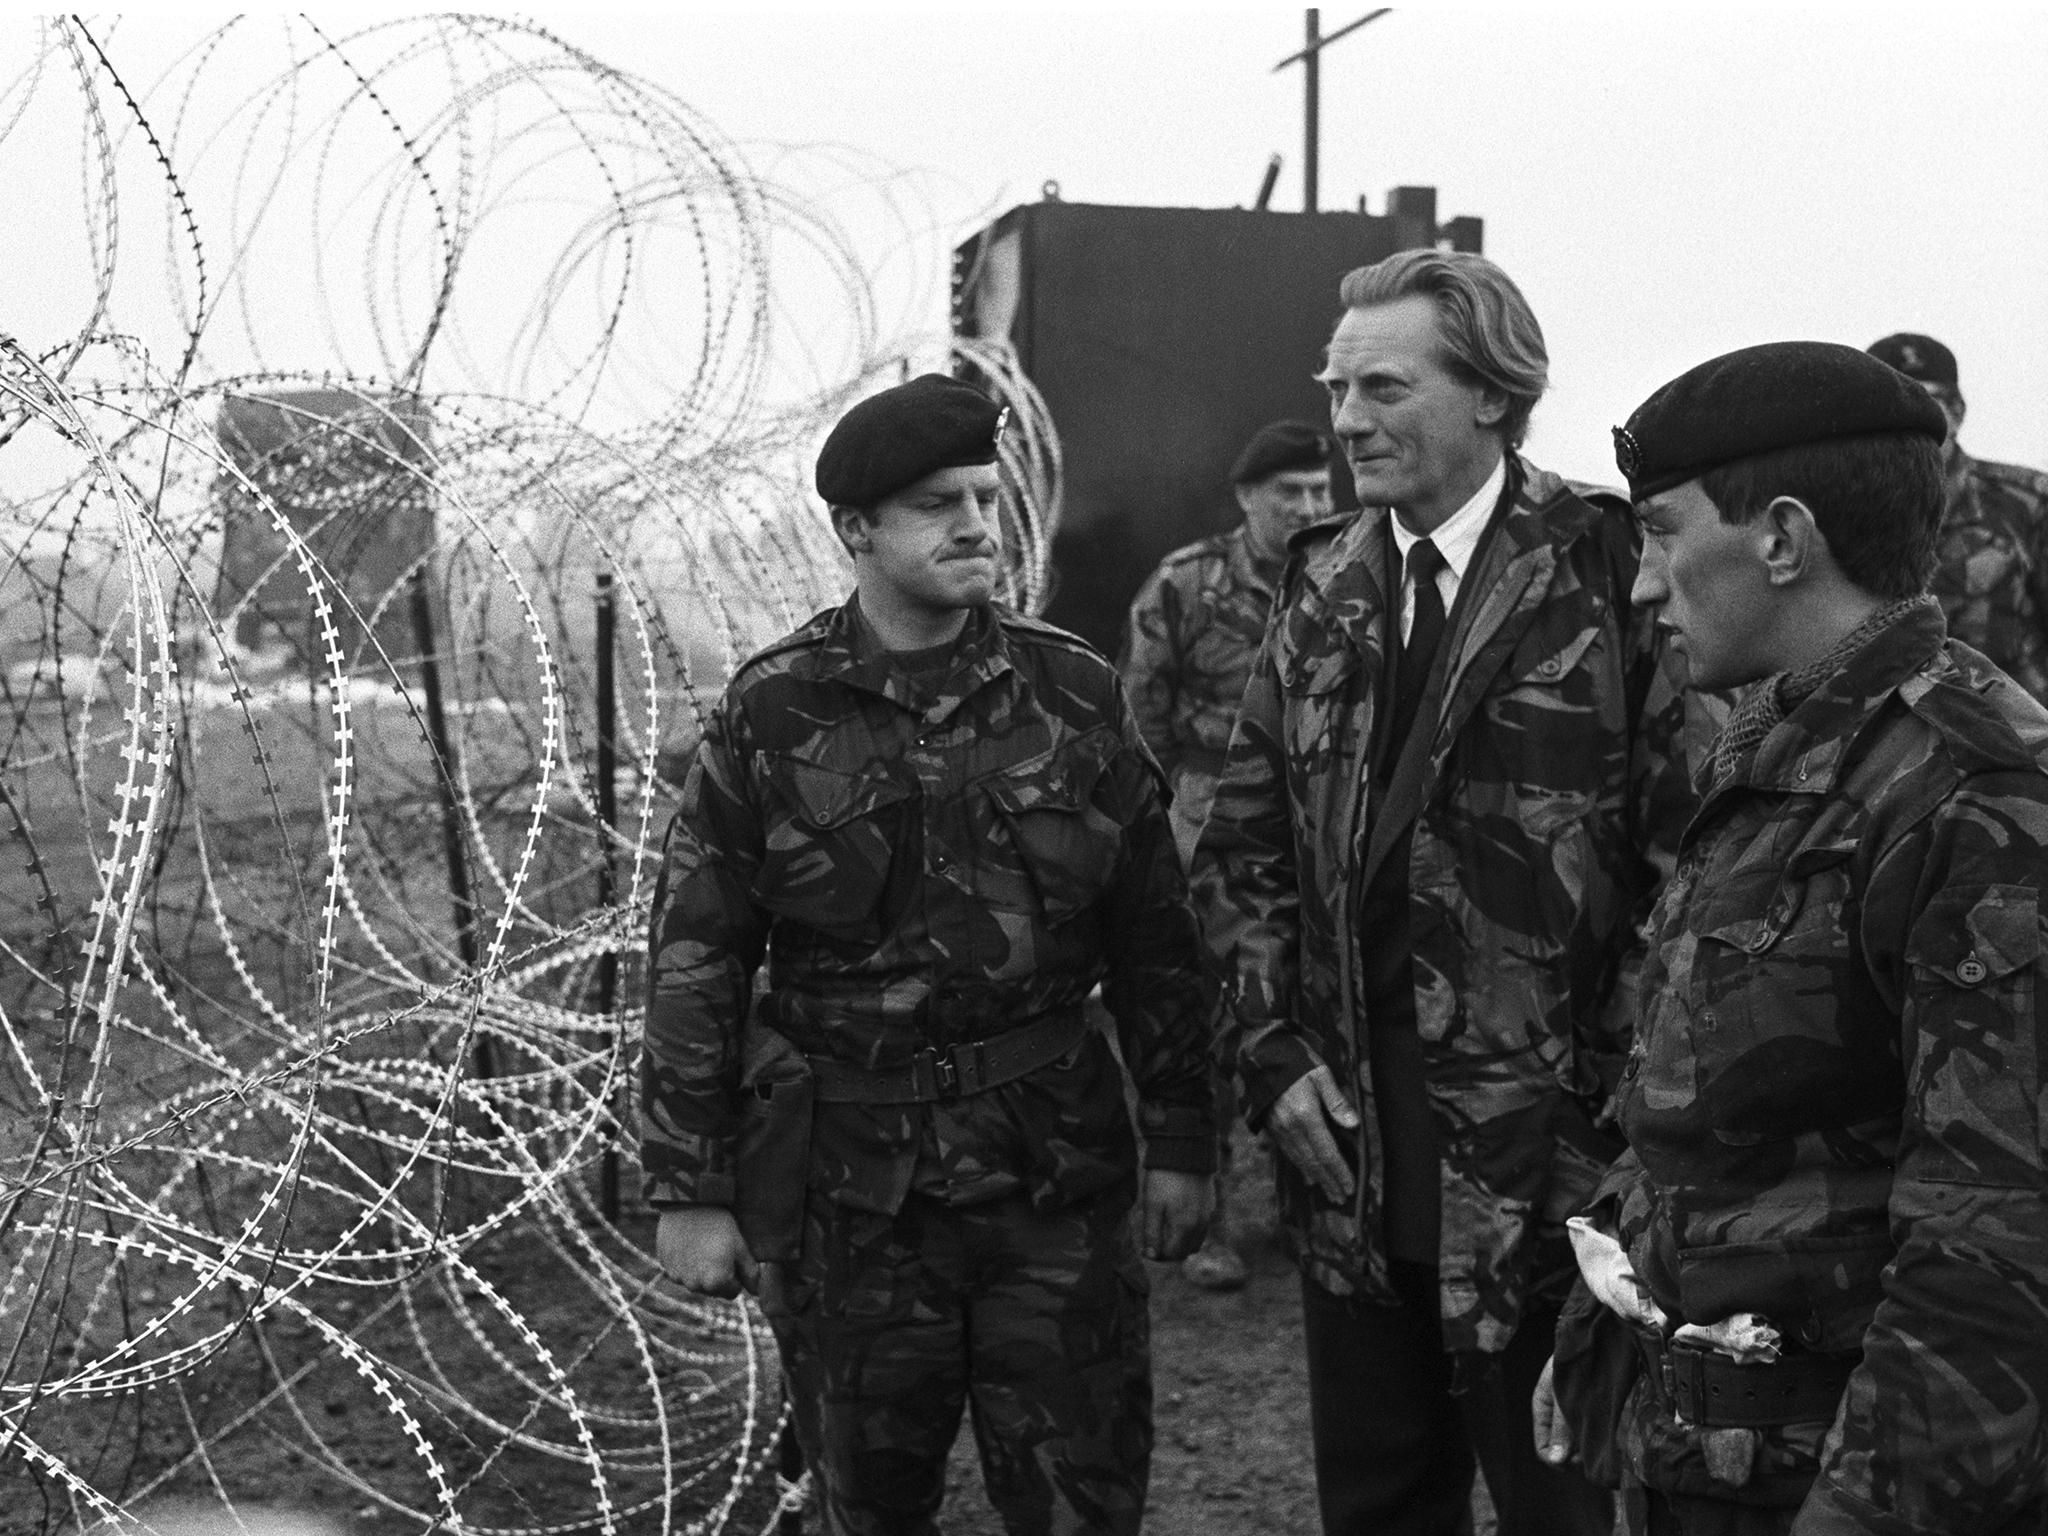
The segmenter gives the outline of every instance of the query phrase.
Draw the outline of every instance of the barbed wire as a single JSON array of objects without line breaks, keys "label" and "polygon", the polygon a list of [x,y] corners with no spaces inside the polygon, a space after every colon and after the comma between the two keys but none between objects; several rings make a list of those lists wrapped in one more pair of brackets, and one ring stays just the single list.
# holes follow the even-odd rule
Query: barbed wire
[{"label": "barbed wire", "polygon": [[1058,446],[1041,402],[1005,347],[921,336],[926,290],[892,297],[869,280],[861,230],[892,251],[930,242],[911,180],[843,157],[782,154],[768,178],[675,95],[525,22],[431,15],[338,32],[305,19],[241,18],[197,39],[146,80],[147,47],[100,21],[45,20],[0,95],[0,155],[36,225],[0,374],[0,1080],[0,1531],[86,1529],[177,1496],[236,1513],[291,1492],[455,1532],[766,1531],[804,1492],[777,1469],[783,1419],[771,1340],[752,1306],[693,1298],[661,1282],[631,1189],[639,952],[674,770],[737,661],[843,594],[849,574],[804,473],[821,433],[852,400],[924,366],[962,365],[1014,410],[1004,452],[1008,596],[1036,610],[1061,497]]}]

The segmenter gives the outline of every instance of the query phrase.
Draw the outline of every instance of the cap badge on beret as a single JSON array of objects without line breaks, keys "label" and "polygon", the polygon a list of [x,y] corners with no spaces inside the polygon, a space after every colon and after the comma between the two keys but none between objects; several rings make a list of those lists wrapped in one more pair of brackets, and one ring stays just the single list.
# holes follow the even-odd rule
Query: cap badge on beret
[{"label": "cap badge on beret", "polygon": [[1616,426],[1611,429],[1614,442],[1617,465],[1623,475],[1632,480],[1640,474],[1643,462],[1642,450],[1635,437],[1626,427]]},{"label": "cap badge on beret", "polygon": [[1009,406],[1003,406],[997,417],[993,432],[993,441],[999,447],[1003,440],[1006,431],[1011,419],[1012,411]]},{"label": "cap badge on beret", "polygon": [[1908,342],[1901,345],[1899,352],[1899,365],[1902,371],[1912,374],[1924,369],[1927,365],[1916,344]]}]

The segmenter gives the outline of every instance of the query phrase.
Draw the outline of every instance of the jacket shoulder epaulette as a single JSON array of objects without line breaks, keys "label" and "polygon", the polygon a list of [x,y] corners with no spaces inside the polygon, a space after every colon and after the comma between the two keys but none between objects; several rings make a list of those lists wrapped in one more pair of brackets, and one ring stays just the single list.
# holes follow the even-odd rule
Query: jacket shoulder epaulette
[{"label": "jacket shoulder epaulette", "polygon": [[1541,538],[1562,551],[1570,547],[1599,548],[1615,559],[1632,558],[1638,536],[1631,503],[1618,491],[1589,482],[1568,479],[1543,467],[1519,459],[1523,478],[1515,500],[1523,515],[1517,518],[1521,539]]},{"label": "jacket shoulder epaulette", "polygon": [[1344,531],[1357,517],[1360,509],[1352,508],[1317,520],[1295,530],[1285,542],[1290,557],[1297,552],[1328,544]]},{"label": "jacket shoulder epaulette", "polygon": [[1276,603],[1285,603],[1296,592],[1305,574],[1316,560],[1328,554],[1331,546],[1359,520],[1361,509],[1351,509],[1297,528],[1287,539],[1281,575],[1278,580]]},{"label": "jacket shoulder epaulette", "polygon": [[1225,544],[1229,533],[1218,533],[1173,549],[1161,559],[1156,569],[1161,572],[1204,561],[1225,559],[1227,555]]},{"label": "jacket shoulder epaulette", "polygon": [[2025,466],[1984,460],[1972,460],[1974,469],[1986,478],[2016,489],[2039,500],[2048,501],[2048,474]]},{"label": "jacket shoulder epaulette", "polygon": [[1561,477],[1565,487],[1578,498],[1604,510],[1618,511],[1623,514],[1632,514],[1633,504],[1626,492],[1618,488],[1597,483]]},{"label": "jacket shoulder epaulette", "polygon": [[1935,732],[1963,772],[2035,769],[2048,774],[2048,710],[1973,647],[1951,639],[1939,659],[1903,684],[1899,694],[1912,713]]},{"label": "jacket shoulder epaulette", "polygon": [[728,685],[729,690],[738,690],[743,684],[757,680],[759,674],[774,669],[778,662],[785,664],[797,655],[816,648],[823,641],[832,618],[839,610],[835,607],[819,611],[797,628],[747,656],[735,669]]}]

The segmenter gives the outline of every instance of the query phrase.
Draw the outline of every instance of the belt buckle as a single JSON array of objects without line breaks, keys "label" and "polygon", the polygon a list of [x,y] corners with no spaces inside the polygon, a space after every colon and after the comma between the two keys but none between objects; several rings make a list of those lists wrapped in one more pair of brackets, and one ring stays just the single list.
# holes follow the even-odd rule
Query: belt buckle
[{"label": "belt buckle", "polygon": [[932,1084],[933,1098],[944,1099],[956,1096],[960,1086],[960,1072],[950,1050],[942,1053],[934,1047],[925,1047],[915,1058],[914,1072]]},{"label": "belt buckle", "polygon": [[1706,1366],[1708,1351],[1696,1345],[1668,1342],[1665,1349],[1663,1368],[1674,1412],[1679,1419],[1690,1424],[1703,1425],[1707,1423],[1707,1403]]}]

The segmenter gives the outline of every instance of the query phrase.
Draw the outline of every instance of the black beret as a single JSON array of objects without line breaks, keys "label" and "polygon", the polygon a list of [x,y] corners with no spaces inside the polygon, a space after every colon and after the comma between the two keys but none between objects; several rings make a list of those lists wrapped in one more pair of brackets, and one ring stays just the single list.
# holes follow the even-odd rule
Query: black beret
[{"label": "black beret", "polygon": [[1008,412],[965,383],[930,372],[860,401],[830,431],[819,453],[815,473],[816,490],[829,505],[871,509],[884,499],[940,469],[993,463]]},{"label": "black beret", "polygon": [[1955,389],[1959,387],[1957,363],[1950,349],[1934,338],[1916,333],[1894,333],[1875,342],[1867,349],[1870,354],[1918,382],[1940,385]]},{"label": "black beret", "polygon": [[1230,471],[1230,483],[1235,486],[1254,483],[1280,473],[1328,468],[1330,445],[1326,434],[1311,424],[1297,420],[1280,420],[1261,428],[1247,443]]},{"label": "black beret", "polygon": [[1638,501],[1689,481],[1722,464],[1784,448],[1850,436],[1889,433],[1917,433],[1942,442],[1948,426],[1940,407],[1923,389],[1865,352],[1832,342],[1780,342],[1746,348],[1702,363],[1658,389],[1633,412],[1626,426],[1613,429],[1617,464]]}]

